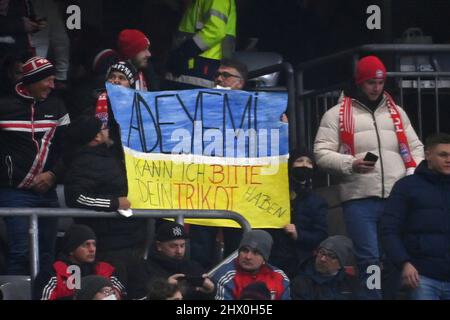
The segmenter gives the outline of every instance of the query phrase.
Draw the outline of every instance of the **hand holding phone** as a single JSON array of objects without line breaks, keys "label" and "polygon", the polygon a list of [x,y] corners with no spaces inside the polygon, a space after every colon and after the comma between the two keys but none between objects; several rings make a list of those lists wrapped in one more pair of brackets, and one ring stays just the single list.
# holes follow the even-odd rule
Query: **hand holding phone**
[{"label": "hand holding phone", "polygon": [[183,279],[187,281],[187,283],[195,287],[202,287],[205,280],[206,279],[201,276],[196,276],[186,275]]},{"label": "hand holding phone", "polygon": [[370,152],[367,152],[363,160],[366,161],[374,162],[373,163],[374,166],[377,161],[379,157],[376,155]]}]

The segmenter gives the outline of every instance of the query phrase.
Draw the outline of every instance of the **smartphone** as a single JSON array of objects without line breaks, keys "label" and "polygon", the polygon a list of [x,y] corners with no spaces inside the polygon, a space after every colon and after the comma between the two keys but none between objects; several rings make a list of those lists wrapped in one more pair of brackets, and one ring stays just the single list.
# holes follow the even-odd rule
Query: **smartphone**
[{"label": "smartphone", "polygon": [[195,287],[202,287],[205,279],[201,276],[192,276],[186,275],[183,279],[187,281],[187,283]]},{"label": "smartphone", "polygon": [[366,161],[377,162],[377,161],[379,157],[376,155],[370,152],[367,152],[363,160]]}]

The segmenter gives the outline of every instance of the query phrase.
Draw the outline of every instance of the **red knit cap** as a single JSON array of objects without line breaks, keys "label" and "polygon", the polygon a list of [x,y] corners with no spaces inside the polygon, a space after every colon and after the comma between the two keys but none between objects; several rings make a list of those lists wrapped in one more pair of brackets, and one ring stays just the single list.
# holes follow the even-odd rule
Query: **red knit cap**
[{"label": "red knit cap", "polygon": [[386,69],[382,61],[378,57],[374,56],[366,56],[358,61],[356,68],[355,82],[358,85],[367,80],[375,78],[376,79],[386,79]]},{"label": "red knit cap", "polygon": [[118,48],[119,52],[124,59],[129,59],[134,57],[140,52],[148,48],[150,44],[149,40],[141,31],[134,29],[126,29],[121,31],[118,37]]}]

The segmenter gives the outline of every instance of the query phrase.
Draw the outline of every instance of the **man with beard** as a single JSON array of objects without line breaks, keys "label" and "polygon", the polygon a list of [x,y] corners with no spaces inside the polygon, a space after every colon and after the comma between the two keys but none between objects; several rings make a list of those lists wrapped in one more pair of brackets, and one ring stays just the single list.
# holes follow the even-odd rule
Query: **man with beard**
[{"label": "man with beard", "polygon": [[337,235],[328,238],[320,243],[316,256],[304,261],[300,266],[298,276],[293,279],[291,283],[291,291],[292,299],[305,300],[340,300],[356,297],[357,283],[348,276],[345,271],[345,267],[350,261],[352,253],[352,243],[350,239],[341,235]]},{"label": "man with beard", "polygon": [[[47,300],[72,299],[75,293],[75,289],[76,283],[72,283],[70,277],[77,268],[80,271],[79,278],[91,275],[95,275],[103,277],[111,283],[116,298],[120,299],[121,295],[125,293],[124,287],[117,277],[115,269],[112,265],[96,260],[96,235],[90,228],[84,225],[73,224],[66,232],[63,241],[63,248],[57,259],[53,264],[50,270],[45,269],[40,271],[36,278],[33,290],[35,300]],[[80,284],[83,285],[83,280]]]},{"label": "man with beard", "polygon": [[265,283],[271,294],[271,300],[290,300],[289,280],[283,271],[267,263],[268,262],[272,247],[273,241],[269,233],[263,230],[253,230],[244,234],[239,247],[238,257],[222,265],[214,274],[212,278],[217,287],[215,300],[236,300],[240,298],[244,289],[250,284],[256,282],[261,282]]},{"label": "man with beard", "polygon": [[299,264],[313,255],[313,252],[322,241],[327,238],[328,234],[327,216],[328,206],[327,202],[319,195],[312,191],[312,181],[314,169],[314,157],[312,153],[306,150],[295,150],[290,153],[290,175],[292,184],[291,203],[292,203],[291,222],[282,229],[268,229],[274,240],[274,247],[269,262],[285,271],[290,279],[297,275]]},{"label": "man with beard", "polygon": [[122,59],[128,62],[134,67],[137,72],[136,78],[135,89],[143,91],[155,91],[159,89],[159,85],[157,77],[152,65],[149,60],[151,56],[149,39],[141,31],[134,29],[124,29],[119,33],[118,40],[118,49],[121,59]]},{"label": "man with beard", "polygon": [[183,226],[175,222],[169,221],[163,221],[159,226],[157,230],[154,244],[150,251],[148,259],[141,261],[140,268],[134,282],[130,283],[130,298],[144,298],[148,291],[148,287],[157,279],[166,279],[169,284],[178,285],[182,288],[183,299],[192,300],[210,299],[214,289],[214,285],[204,272],[203,268],[195,261],[186,258],[186,240],[188,236]]},{"label": "man with beard", "polygon": [[[69,207],[74,207],[102,211],[115,211],[119,209],[128,210],[131,204],[127,197],[127,189],[126,176],[121,159],[117,157],[116,152],[112,146],[113,142],[109,137],[109,130],[105,123],[92,115],[84,115],[75,120],[68,128],[66,135],[71,150],[65,154],[65,162],[67,166],[67,170],[64,188],[66,203]],[[137,219],[126,219],[121,217],[108,219],[102,218],[78,218],[76,222],[88,225],[94,230],[98,238],[98,256],[103,260],[111,263],[116,266],[124,281],[129,281],[128,277],[135,274],[134,269],[143,253],[146,225]]]}]

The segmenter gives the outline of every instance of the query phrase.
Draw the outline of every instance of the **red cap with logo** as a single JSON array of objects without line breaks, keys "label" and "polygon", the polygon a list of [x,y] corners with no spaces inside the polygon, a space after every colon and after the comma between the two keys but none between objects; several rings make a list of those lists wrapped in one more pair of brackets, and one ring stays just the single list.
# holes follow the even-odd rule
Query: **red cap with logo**
[{"label": "red cap with logo", "polygon": [[358,85],[367,80],[372,79],[386,79],[386,69],[382,61],[378,57],[374,56],[366,56],[358,61],[356,68],[355,81],[357,85]]}]

